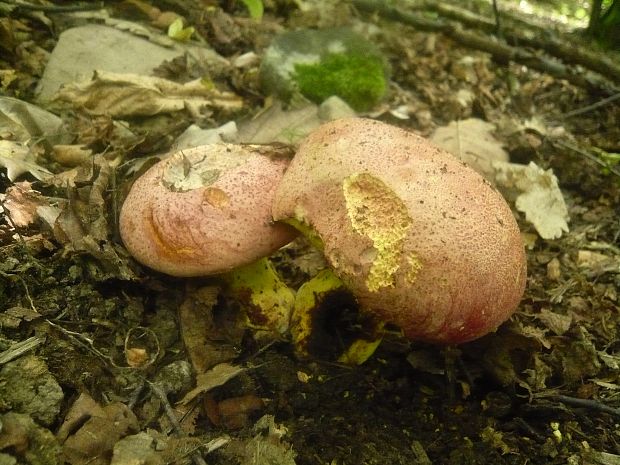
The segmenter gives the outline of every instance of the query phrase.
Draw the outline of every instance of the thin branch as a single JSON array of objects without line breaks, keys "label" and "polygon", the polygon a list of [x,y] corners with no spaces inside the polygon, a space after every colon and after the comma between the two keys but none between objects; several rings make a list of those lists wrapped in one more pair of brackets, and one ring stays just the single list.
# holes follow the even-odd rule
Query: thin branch
[{"label": "thin branch", "polygon": [[[569,66],[554,59],[545,57],[536,52],[509,44],[503,40],[493,40],[483,33],[466,30],[462,27],[461,22],[446,20],[442,18],[430,19],[422,15],[396,8],[378,0],[352,0],[352,4],[361,11],[376,13],[385,18],[410,25],[420,30],[442,33],[460,45],[489,53],[499,63],[515,62],[559,79],[564,79],[575,85],[582,87],[590,91],[610,95],[620,92],[620,88],[613,84],[612,80],[620,81],[620,73],[615,72],[600,74],[603,70],[620,70],[616,65],[611,65],[611,60],[591,60],[589,55],[576,53],[583,49],[572,44],[570,48],[561,46],[561,41],[556,39],[548,47],[556,52],[571,50],[574,57],[579,56],[581,61],[593,68],[594,64],[598,64],[596,71],[582,70],[574,66]],[[511,42],[517,42],[532,46],[540,46],[535,40],[533,45],[527,44],[527,36]],[[503,33],[507,40],[510,39],[508,32],[504,26]],[[490,28],[494,27],[493,21],[486,20]],[[441,3],[432,2],[437,5]]]},{"label": "thin branch", "polygon": [[[177,436],[183,436],[184,434],[182,428],[170,403],[168,400],[166,392],[161,388],[161,386],[155,383],[149,382],[150,390],[161,400],[165,412],[172,426],[174,431]],[[191,458],[195,465],[208,465],[198,450],[191,452]]]},{"label": "thin branch", "polygon": [[611,407],[594,400],[577,398],[563,395],[552,396],[560,402],[570,405],[578,407],[582,407],[601,412],[610,414],[615,416],[620,417],[620,409]]},{"label": "thin branch", "polygon": [[8,349],[0,353],[0,366],[23,355],[27,352],[33,350],[46,340],[45,339],[37,336],[34,336],[27,339],[14,344]]},{"label": "thin branch", "polygon": [[28,11],[39,11],[47,13],[60,13],[73,12],[86,11],[99,10],[104,8],[104,2],[89,3],[76,5],[40,5],[20,2],[10,5],[13,9],[13,11],[17,10]]},{"label": "thin branch", "polygon": [[580,115],[599,108],[604,106],[617,100],[620,99],[620,92],[601,100],[593,104],[568,112],[563,115],[563,118],[566,118],[575,116]]},{"label": "thin branch", "polygon": [[594,155],[580,148],[562,141],[557,140],[552,142],[553,144],[558,146],[572,151],[592,161],[616,176],[620,177],[620,171]]}]

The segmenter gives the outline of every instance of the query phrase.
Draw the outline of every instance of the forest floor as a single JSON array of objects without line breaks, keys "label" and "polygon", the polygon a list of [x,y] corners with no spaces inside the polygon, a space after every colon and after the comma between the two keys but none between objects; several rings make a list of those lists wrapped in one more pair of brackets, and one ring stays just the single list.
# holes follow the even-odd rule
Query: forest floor
[{"label": "forest floor", "polygon": [[[134,174],[126,162],[166,151],[177,134],[194,121],[191,111],[124,121],[137,136],[129,142],[114,141],[112,118],[66,107],[60,114],[74,140],[105,156],[78,168],[64,168],[45,148],[35,164],[73,181],[68,188],[36,180],[26,168],[16,179],[0,178],[4,201],[25,205],[32,196],[38,205],[58,206],[63,211],[51,226],[40,219],[16,228],[13,219],[3,216],[0,236],[0,464],[161,464],[165,463],[342,465],[403,464],[620,464],[620,173],[620,106],[617,101],[591,108],[606,97],[514,62],[496,63],[487,53],[463,47],[451,38],[357,11],[341,1],[328,9],[302,11],[283,1],[258,23],[247,18],[243,7],[210,15],[197,15],[194,2],[187,1],[178,9],[221,55],[229,58],[253,50],[259,55],[276,32],[301,26],[322,27],[353,23],[364,25],[392,65],[389,95],[369,116],[427,135],[452,121],[476,118],[496,124],[494,135],[515,163],[534,163],[556,175],[571,220],[559,239],[542,239],[523,213],[512,206],[527,244],[528,278],[525,294],[516,314],[493,334],[457,347],[445,348],[403,340],[396,331],[387,335],[375,354],[361,366],[346,366],[331,360],[299,360],[289,340],[263,340],[223,311],[229,307],[210,280],[170,278],[137,265],[123,248],[115,224],[121,199]],[[34,90],[47,61],[35,58],[34,50],[52,51],[60,31],[85,21],[64,13],[13,16],[21,38],[13,50],[2,48],[0,67],[16,71],[10,81],[2,74],[5,95],[34,102]],[[200,124],[212,128],[262,112],[265,101],[252,73],[228,69],[213,80],[243,98],[243,108],[235,113],[214,112]],[[303,244],[280,251],[273,260],[290,284],[299,284]],[[148,22],[127,2],[112,5],[113,14],[137,22]],[[175,62],[160,70],[165,77],[193,75],[189,64]],[[26,181],[24,194],[8,193],[15,180]],[[335,338],[346,322],[332,321]],[[581,44],[579,35],[561,37]]]}]

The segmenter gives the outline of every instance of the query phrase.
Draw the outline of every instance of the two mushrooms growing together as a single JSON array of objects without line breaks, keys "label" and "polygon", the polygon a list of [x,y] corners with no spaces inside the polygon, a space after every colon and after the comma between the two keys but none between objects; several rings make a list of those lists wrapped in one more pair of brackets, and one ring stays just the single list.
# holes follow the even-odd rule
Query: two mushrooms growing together
[{"label": "two mushrooms growing together", "polygon": [[[342,286],[352,295],[360,310],[379,320],[396,324],[409,339],[450,344],[473,340],[493,330],[514,312],[524,291],[526,276],[525,251],[516,221],[504,198],[482,177],[459,160],[416,135],[377,121],[353,117],[324,124],[304,139],[291,161],[283,147],[250,145],[216,144],[180,151],[155,165],[135,182],[123,206],[120,219],[121,236],[127,248],[138,261],[161,272],[182,277],[220,274],[231,287],[249,284],[262,308],[273,306],[273,324],[279,332],[288,330],[289,310],[293,309],[293,339],[300,344],[308,335],[303,324],[307,302],[328,289]],[[330,269],[302,286],[295,294],[278,280],[269,262],[263,259],[296,237],[299,231],[323,252]]]}]

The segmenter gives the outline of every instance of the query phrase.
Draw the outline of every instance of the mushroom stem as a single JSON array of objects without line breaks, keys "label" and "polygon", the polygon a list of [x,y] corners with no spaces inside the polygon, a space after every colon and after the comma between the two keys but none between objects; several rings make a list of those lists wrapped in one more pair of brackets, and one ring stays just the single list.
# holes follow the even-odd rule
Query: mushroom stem
[{"label": "mushroom stem", "polygon": [[[376,319],[357,313],[359,307],[355,298],[340,279],[329,269],[324,269],[301,286],[297,293],[291,321],[291,333],[296,352],[301,357],[313,356],[323,358],[333,357],[339,362],[354,365],[362,364],[372,355],[382,340],[383,324]],[[353,331],[340,324],[333,324],[347,312],[357,312]],[[342,329],[340,333],[334,334],[335,329]]]},{"label": "mushroom stem", "polygon": [[250,326],[282,336],[287,334],[295,297],[295,292],[284,283],[271,262],[266,257],[252,263],[235,269],[221,276],[227,286],[226,291],[229,297],[234,298],[243,307]]}]

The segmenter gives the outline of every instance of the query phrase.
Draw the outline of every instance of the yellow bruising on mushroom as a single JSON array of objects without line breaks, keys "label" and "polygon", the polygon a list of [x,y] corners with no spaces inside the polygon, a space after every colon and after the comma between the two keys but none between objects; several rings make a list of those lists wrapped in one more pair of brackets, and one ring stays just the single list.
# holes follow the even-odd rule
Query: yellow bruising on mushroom
[{"label": "yellow bruising on mushroom", "polygon": [[146,224],[146,228],[150,228],[151,232],[146,235],[152,240],[156,253],[169,257],[184,256],[191,260],[194,256],[201,251],[196,247],[187,246],[185,247],[181,247],[173,246],[168,238],[167,234],[162,232],[156,219],[153,211],[150,208],[148,212],[148,219]]},{"label": "yellow bruising on mushroom", "polygon": [[203,200],[213,207],[219,209],[223,209],[230,205],[230,196],[226,192],[221,189],[212,187],[207,187],[203,192]]},{"label": "yellow bruising on mushroom", "polygon": [[407,269],[405,273],[405,281],[409,284],[414,283],[420,270],[423,268],[423,265],[419,258],[413,252],[411,255],[407,256],[405,260],[407,264]]},{"label": "yellow bruising on mushroom", "polygon": [[306,239],[316,248],[322,252],[324,249],[324,243],[319,235],[312,227],[307,220],[305,210],[300,206],[296,206],[294,214],[295,218],[289,218],[282,221],[287,224],[288,224],[296,229],[305,236]]},{"label": "yellow bruising on mushroom", "polygon": [[[348,217],[355,232],[367,237],[371,240],[376,251],[366,281],[366,285],[369,291],[376,292],[382,288],[394,286],[395,276],[401,265],[403,245],[412,223],[405,204],[384,182],[368,173],[356,173],[344,179],[342,186],[347,210]],[[418,269],[413,261],[409,261],[410,267],[409,275],[414,279]]]}]

